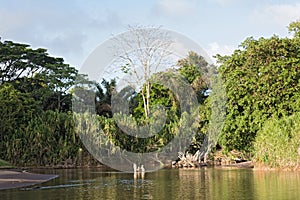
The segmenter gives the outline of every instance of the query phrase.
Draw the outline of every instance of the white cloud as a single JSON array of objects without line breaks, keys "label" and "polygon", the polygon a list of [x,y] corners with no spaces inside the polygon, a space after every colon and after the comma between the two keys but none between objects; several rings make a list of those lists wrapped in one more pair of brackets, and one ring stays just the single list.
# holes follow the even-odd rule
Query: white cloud
[{"label": "white cloud", "polygon": [[100,35],[105,31],[110,32],[118,27],[122,26],[122,21],[118,14],[110,10],[106,9],[101,10],[89,8],[82,8],[80,5],[65,3],[58,4],[54,2],[48,2],[46,6],[42,3],[36,2],[34,7],[22,2],[20,8],[12,9],[13,6],[8,3],[2,8],[0,8],[0,37],[4,40],[11,40],[23,43],[28,43],[34,48],[40,47],[48,49],[51,55],[63,57],[73,65],[78,66],[83,61],[84,57],[91,50],[86,46],[90,46],[90,43],[98,43]]},{"label": "white cloud", "polygon": [[195,7],[197,4],[198,3],[194,0],[157,0],[157,2],[155,6],[155,10],[160,14],[168,15],[173,17],[176,16],[181,16],[192,13],[194,10],[195,12]]},{"label": "white cloud", "polygon": [[263,24],[270,24],[275,25],[286,26],[291,22],[296,20],[300,18],[300,3],[295,3],[297,4],[284,4],[268,5],[255,10],[251,15],[250,18],[253,22]]},{"label": "white cloud", "polygon": [[236,48],[234,46],[228,45],[220,45],[219,43],[215,42],[209,44],[208,45],[205,49],[207,53],[210,57],[214,63],[216,63],[216,59],[212,56],[214,56],[218,54],[223,55],[221,56],[227,55],[231,55],[234,51]]}]

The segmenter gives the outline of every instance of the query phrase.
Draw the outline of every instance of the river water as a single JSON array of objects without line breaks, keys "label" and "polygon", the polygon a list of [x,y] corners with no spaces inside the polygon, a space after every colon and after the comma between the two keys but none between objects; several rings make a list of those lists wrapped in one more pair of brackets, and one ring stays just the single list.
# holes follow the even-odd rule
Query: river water
[{"label": "river water", "polygon": [[0,200],[10,199],[35,200],[71,200],[80,199],[84,200],[109,199],[165,199],[169,200],[174,199],[212,199],[221,200],[232,199],[236,200],[249,199],[293,200],[300,199],[300,172],[272,171],[262,171],[249,169],[213,168],[202,168],[189,170],[165,169],[150,173],[146,173],[144,177],[139,176],[135,178],[133,174],[101,169],[72,169],[50,170],[39,170],[34,172],[58,174],[59,178],[50,181],[39,185],[26,188],[6,190],[0,191]]}]

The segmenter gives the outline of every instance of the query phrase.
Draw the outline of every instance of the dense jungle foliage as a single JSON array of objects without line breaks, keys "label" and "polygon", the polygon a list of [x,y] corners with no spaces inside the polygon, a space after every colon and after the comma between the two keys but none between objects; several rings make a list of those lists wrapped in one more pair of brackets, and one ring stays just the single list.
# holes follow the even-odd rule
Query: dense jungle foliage
[{"label": "dense jungle foliage", "polygon": [[[193,89],[197,97],[199,114],[197,127],[198,131],[189,150],[193,152],[201,148],[206,136],[214,136],[213,141],[208,140],[211,150],[217,145],[225,153],[235,149],[262,163],[274,167],[297,167],[299,162],[300,134],[299,128],[300,94],[300,21],[289,24],[290,37],[281,38],[275,35],[269,38],[247,38],[232,55],[226,56],[217,55],[218,66],[210,66],[201,55],[191,52],[184,58],[178,61],[177,68],[169,71],[182,76]],[[152,84],[149,96],[151,109],[158,104],[166,110],[166,123],[162,130],[150,138],[145,139],[126,135],[119,129],[112,115],[112,109],[111,100],[115,90],[116,80],[102,80],[101,84],[89,80],[85,75],[79,74],[77,69],[65,63],[63,59],[50,56],[45,49],[32,49],[29,45],[16,43],[12,41],[0,41],[0,158],[19,166],[49,166],[62,165],[68,162],[74,166],[94,164],[96,163],[83,145],[75,130],[72,109],[72,98],[75,84],[79,87],[85,84],[93,85],[95,108],[101,127],[114,143],[122,148],[135,152],[151,152],[164,146],[173,138],[177,128],[181,122],[180,103],[174,93],[169,89],[159,84]],[[133,122],[140,125],[149,124],[149,119],[143,114],[143,99],[140,93],[134,93],[128,88],[123,91],[125,96],[130,94],[128,100],[130,118],[119,116],[129,128]],[[218,79],[222,81],[215,84],[215,88],[210,84]],[[224,104],[224,111],[222,107],[221,100]]]}]

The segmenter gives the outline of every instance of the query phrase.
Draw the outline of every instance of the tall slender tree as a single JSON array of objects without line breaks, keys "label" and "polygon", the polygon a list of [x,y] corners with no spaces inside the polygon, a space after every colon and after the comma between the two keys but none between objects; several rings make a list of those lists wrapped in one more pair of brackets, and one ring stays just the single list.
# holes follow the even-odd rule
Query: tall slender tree
[{"label": "tall slender tree", "polygon": [[119,58],[120,63],[123,63],[122,71],[130,76],[126,81],[132,88],[136,89],[141,90],[140,94],[141,94],[143,101],[143,105],[145,117],[148,118],[150,113],[151,91],[151,75],[158,72],[162,69],[168,65],[170,61],[170,57],[171,53],[168,49],[172,42],[168,34],[159,28],[151,28],[133,27],[129,27],[128,34],[122,35],[116,39],[119,46],[116,47]]}]

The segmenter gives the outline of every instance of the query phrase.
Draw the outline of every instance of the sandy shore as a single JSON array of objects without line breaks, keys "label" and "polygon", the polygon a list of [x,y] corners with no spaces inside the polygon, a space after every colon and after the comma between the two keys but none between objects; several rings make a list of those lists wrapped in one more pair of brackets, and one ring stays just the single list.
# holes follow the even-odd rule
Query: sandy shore
[{"label": "sandy shore", "polygon": [[25,171],[11,170],[0,170],[0,190],[7,189],[17,188],[24,187],[28,186],[45,182],[55,178],[59,176],[58,175],[46,174],[38,174],[30,173]]}]

